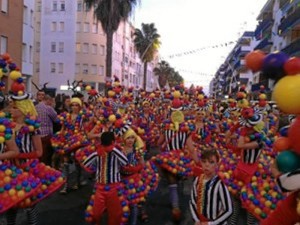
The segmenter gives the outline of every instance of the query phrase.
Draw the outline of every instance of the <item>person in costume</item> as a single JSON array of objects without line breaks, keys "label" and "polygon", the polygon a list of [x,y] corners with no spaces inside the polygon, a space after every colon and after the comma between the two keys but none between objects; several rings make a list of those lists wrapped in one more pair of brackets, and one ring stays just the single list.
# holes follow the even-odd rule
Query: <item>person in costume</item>
[{"label": "person in costume", "polygon": [[[143,169],[144,161],[144,144],[140,137],[136,134],[134,130],[130,129],[129,129],[124,133],[123,138],[124,142],[123,147],[123,151],[127,157],[128,161],[128,165],[121,168],[121,174],[123,178],[124,179],[128,179],[128,180],[132,177],[136,176],[140,181],[140,177],[135,175],[139,173]],[[130,207],[129,225],[135,225],[137,224],[138,214],[138,205],[136,204],[131,204]]]},{"label": "person in costume", "polygon": [[23,88],[21,89],[15,88],[16,81],[19,85],[22,80],[20,76],[17,81],[12,78],[15,76],[10,74],[11,78],[14,80],[12,84],[12,94],[10,97],[13,101],[12,105],[9,109],[13,120],[16,124],[14,129],[15,139],[19,152],[16,162],[16,165],[28,171],[28,173],[43,181],[42,185],[40,187],[33,195],[28,197],[25,201],[20,203],[17,207],[12,209],[7,212],[7,225],[16,225],[16,220],[18,207],[22,207],[26,208],[28,219],[28,224],[33,225],[39,224],[37,216],[38,214],[36,204],[40,201],[53,193],[62,186],[64,182],[60,171],[55,170],[39,162],[38,158],[40,158],[42,154],[42,148],[41,137],[39,133],[39,124],[36,120],[37,116],[37,112],[29,94],[25,93]]},{"label": "person in costume", "polygon": [[82,167],[86,169],[87,171],[96,173],[95,196],[90,200],[93,202],[93,206],[90,212],[91,216],[91,220],[88,222],[95,222],[96,224],[100,224],[101,217],[102,217],[105,211],[107,211],[108,219],[108,225],[120,225],[122,222],[122,207],[121,202],[118,196],[118,188],[121,184],[121,177],[120,172],[121,166],[124,166],[128,164],[128,160],[126,156],[118,146],[116,146],[115,141],[114,133],[106,131],[101,134],[101,145],[97,146],[96,151],[87,156],[84,160],[80,162]]},{"label": "person in costume", "polygon": [[203,150],[200,160],[203,173],[196,175],[192,188],[191,192],[190,209],[192,217],[195,222],[195,225],[220,225],[227,224],[227,219],[229,218],[233,211],[232,201],[228,189],[218,176],[217,172],[219,157],[217,150],[212,149],[208,150]]},{"label": "person in costume", "polygon": [[[186,121],[184,115],[182,111],[182,102],[180,99],[181,94],[179,90],[175,90],[173,94],[174,98],[172,102],[171,113],[170,119],[166,119],[163,123],[162,132],[160,137],[158,141],[158,145],[162,146],[161,153],[155,156],[153,160],[155,161],[162,170],[163,175],[165,175],[168,181],[169,187],[169,191],[172,208],[172,216],[175,221],[179,221],[181,218],[181,212],[179,204],[178,185],[180,178],[188,176],[192,174],[192,168],[193,161],[185,150],[185,146],[190,132],[194,130],[194,126],[190,121]],[[179,161],[185,162],[181,165]]]},{"label": "person in costume", "polygon": [[[73,152],[79,148],[88,144],[89,142],[86,136],[84,127],[87,120],[88,114],[85,110],[82,109],[83,105],[82,101],[76,97],[72,97],[70,106],[71,110],[70,114],[65,112],[59,115],[59,117],[62,127],[60,131],[53,135],[51,142],[56,154],[60,154],[62,156],[63,168],[63,173],[66,179],[66,182],[63,188],[60,192],[62,194],[67,194],[71,190],[77,190],[81,184],[86,183],[82,179],[81,168],[74,158]],[[71,184],[69,177],[70,175],[70,167],[72,163],[75,163],[76,173],[76,180],[74,184]]]}]

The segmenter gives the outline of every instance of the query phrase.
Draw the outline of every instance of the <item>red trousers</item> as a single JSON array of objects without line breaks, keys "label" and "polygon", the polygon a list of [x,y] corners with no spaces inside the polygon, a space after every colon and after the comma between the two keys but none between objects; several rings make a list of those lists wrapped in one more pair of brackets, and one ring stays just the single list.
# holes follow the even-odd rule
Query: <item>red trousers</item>
[{"label": "red trousers", "polygon": [[122,208],[121,203],[118,197],[117,188],[119,184],[115,183],[117,184],[98,185],[96,191],[94,200],[94,204],[93,211],[95,220],[100,224],[100,220],[105,210],[107,210],[108,221],[108,225],[120,225],[122,220]]},{"label": "red trousers", "polygon": [[274,211],[264,220],[259,224],[261,225],[293,225],[300,221],[300,215],[298,215],[296,210],[297,204],[297,192],[291,194],[285,199],[280,202],[279,203]]}]

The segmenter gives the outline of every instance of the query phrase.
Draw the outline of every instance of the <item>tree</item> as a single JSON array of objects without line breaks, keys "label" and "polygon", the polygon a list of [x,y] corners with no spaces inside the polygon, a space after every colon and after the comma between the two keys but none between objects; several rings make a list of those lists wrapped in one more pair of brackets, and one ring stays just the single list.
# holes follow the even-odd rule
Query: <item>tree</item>
[{"label": "tree", "polygon": [[158,63],[158,65],[153,71],[156,76],[158,76],[158,82],[161,89],[165,87],[167,83],[168,79],[168,78],[172,72],[172,68],[170,67],[169,63],[163,60],[162,61]]},{"label": "tree", "polygon": [[106,34],[107,45],[106,54],[106,77],[111,78],[112,76],[112,59],[113,37],[114,33],[118,28],[121,21],[126,21],[131,14],[134,10],[134,9],[137,4],[138,0],[84,0],[87,8],[89,9],[94,8],[94,15],[97,20],[101,23],[103,30]]},{"label": "tree", "polygon": [[136,49],[140,56],[141,60],[144,64],[144,72],[143,87],[146,92],[147,72],[147,68],[148,62],[151,62],[154,58],[155,54],[157,51],[160,45],[160,39],[159,41],[160,36],[157,32],[157,30],[155,27],[154,23],[148,24],[146,24],[142,23],[142,29],[135,29],[134,36],[134,44]]},{"label": "tree", "polygon": [[174,87],[181,84],[182,82],[183,84],[184,79],[182,77],[179,73],[180,72],[175,71],[173,67],[170,75],[169,77],[168,75],[168,81],[170,88]]}]

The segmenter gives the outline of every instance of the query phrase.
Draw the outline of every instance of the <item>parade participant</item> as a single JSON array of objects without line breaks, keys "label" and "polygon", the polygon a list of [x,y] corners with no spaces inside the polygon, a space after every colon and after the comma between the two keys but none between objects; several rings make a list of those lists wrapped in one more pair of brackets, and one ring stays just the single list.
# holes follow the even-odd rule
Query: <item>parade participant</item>
[{"label": "parade participant", "polygon": [[[12,100],[12,104],[9,110],[13,120],[16,124],[14,129],[15,135],[15,140],[18,147],[19,153],[17,157],[16,165],[28,170],[28,173],[44,181],[43,182],[42,186],[31,196],[22,203],[20,203],[19,207],[25,207],[28,217],[28,224],[35,225],[38,223],[36,203],[37,203],[51,194],[63,185],[63,180],[60,172],[53,169],[38,161],[38,158],[42,156],[42,148],[41,137],[39,133],[39,124],[37,120],[37,113],[29,94],[25,92],[25,84],[24,86],[21,73],[16,71],[14,74],[10,73],[10,77],[13,81],[11,87],[11,93],[10,97]],[[18,207],[7,211],[7,225],[16,225],[17,211]]]},{"label": "parade participant", "polygon": [[200,159],[203,173],[197,175],[193,183],[193,186],[191,192],[190,209],[195,225],[214,225],[227,224],[227,220],[232,213],[233,209],[231,198],[229,192],[227,188],[218,176],[217,172],[219,160],[219,156],[217,150],[211,149],[209,150],[203,150]]},{"label": "parade participant", "polygon": [[93,209],[91,213],[92,217],[90,222],[95,222],[99,225],[102,216],[106,209],[108,218],[108,225],[120,225],[122,221],[122,206],[120,200],[118,196],[118,188],[120,185],[121,179],[120,172],[121,166],[127,165],[128,159],[120,149],[115,143],[114,133],[105,131],[101,135],[101,145],[98,146],[96,151],[91,154],[82,161],[81,164],[87,171],[96,173],[95,196],[91,200],[94,204]]},{"label": "parade participant", "polygon": [[[62,155],[63,165],[63,173],[66,179],[66,184],[60,192],[62,194],[67,194],[71,190],[77,190],[81,184],[85,184],[85,180],[82,180],[81,168],[75,159],[73,154],[79,147],[86,146],[89,142],[86,136],[84,127],[88,117],[89,117],[88,113],[82,109],[82,102],[79,98],[75,97],[71,99],[71,112],[67,113],[65,112],[59,115],[62,126],[61,130],[54,135],[51,139],[52,146],[56,152],[58,154]],[[70,182],[70,167],[72,163],[75,163],[76,173],[76,180],[73,186]]]},{"label": "parade participant", "polygon": [[[155,156],[153,159],[162,170],[162,172],[166,177],[168,181],[169,185],[169,189],[170,199],[172,207],[172,216],[175,221],[179,221],[181,217],[181,212],[179,204],[178,187],[178,183],[181,177],[186,177],[192,174],[191,168],[193,163],[192,160],[185,151],[185,144],[190,132],[194,130],[194,126],[190,121],[186,121],[182,111],[182,103],[180,99],[181,94],[179,90],[175,90],[173,94],[174,98],[172,102],[171,113],[170,119],[166,119],[163,123],[163,130],[160,137],[158,141],[158,145],[163,146],[161,150],[163,152]],[[180,161],[184,162],[183,164],[177,163]]]},{"label": "parade participant", "polygon": [[[128,165],[123,167],[121,170],[121,175],[122,175],[124,179],[131,179],[132,176],[140,177],[135,175],[142,171],[142,169],[144,165],[144,144],[140,137],[131,129],[129,129],[124,133],[123,138],[124,143],[123,146],[123,151],[127,157],[128,161]],[[135,225],[137,224],[138,214],[138,205],[136,204],[131,204],[130,207],[129,225]],[[141,180],[139,177],[137,180]]]}]

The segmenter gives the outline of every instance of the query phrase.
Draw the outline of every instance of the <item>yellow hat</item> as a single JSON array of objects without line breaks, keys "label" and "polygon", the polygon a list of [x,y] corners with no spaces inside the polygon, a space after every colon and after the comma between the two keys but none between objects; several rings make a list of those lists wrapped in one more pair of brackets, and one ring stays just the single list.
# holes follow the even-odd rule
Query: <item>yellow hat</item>
[{"label": "yellow hat", "polygon": [[134,130],[130,128],[124,133],[123,138],[125,141],[128,137],[133,136],[137,139],[136,140],[135,144],[138,149],[139,147],[139,149],[144,147],[144,143],[140,137],[141,136],[138,136]]},{"label": "yellow hat", "polygon": [[81,106],[82,106],[82,102],[78,97],[74,97],[71,99],[71,103],[70,104],[76,103],[80,105]]}]

